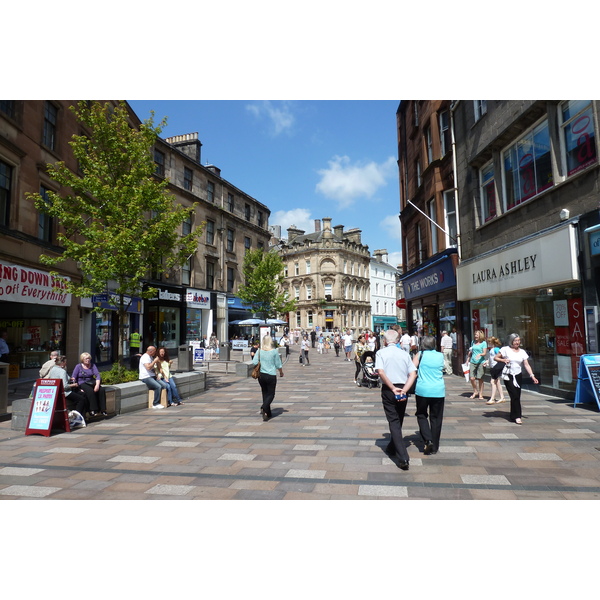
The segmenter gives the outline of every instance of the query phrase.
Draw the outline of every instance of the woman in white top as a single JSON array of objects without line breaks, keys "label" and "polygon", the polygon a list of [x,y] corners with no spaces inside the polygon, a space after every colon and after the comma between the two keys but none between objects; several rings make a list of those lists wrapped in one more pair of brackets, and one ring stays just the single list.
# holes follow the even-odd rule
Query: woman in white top
[{"label": "woman in white top", "polygon": [[508,375],[502,375],[510,398],[510,420],[520,425],[522,424],[521,402],[520,401],[521,393],[522,371],[524,367],[535,384],[539,383],[537,379],[534,375],[531,367],[528,361],[529,357],[526,351],[520,348],[520,338],[518,334],[514,333],[509,336],[507,345],[500,350],[500,354],[495,357],[496,362],[503,362],[509,366],[510,370]]}]

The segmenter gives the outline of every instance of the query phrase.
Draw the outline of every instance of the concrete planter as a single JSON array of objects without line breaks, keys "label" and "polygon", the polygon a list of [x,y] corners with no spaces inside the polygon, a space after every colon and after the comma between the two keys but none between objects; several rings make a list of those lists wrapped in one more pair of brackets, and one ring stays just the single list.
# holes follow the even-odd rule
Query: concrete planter
[{"label": "concrete planter", "polygon": [[[122,414],[148,408],[148,387],[140,381],[126,383],[110,386],[104,386],[106,392],[107,410],[108,415]],[[174,374],[175,383],[183,400],[206,390],[206,373],[197,371]],[[11,429],[25,431],[33,399],[26,398],[13,401],[12,408]]]}]

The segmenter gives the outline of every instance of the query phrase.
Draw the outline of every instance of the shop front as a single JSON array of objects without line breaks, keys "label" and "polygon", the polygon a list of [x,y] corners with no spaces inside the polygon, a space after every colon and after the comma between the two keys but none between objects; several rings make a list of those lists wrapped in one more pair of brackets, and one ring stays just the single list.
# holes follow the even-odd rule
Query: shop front
[{"label": "shop front", "polygon": [[[92,305],[95,310],[91,313],[92,343],[92,348],[88,350],[97,364],[107,364],[116,362],[118,354],[119,326],[119,318],[117,305],[119,301],[118,295],[104,293],[92,297]],[[142,312],[143,303],[141,298],[125,296],[124,302],[128,316],[126,329],[124,333],[124,346],[122,352],[123,356],[129,356],[129,346],[128,342],[130,333],[139,329],[140,316]]]},{"label": "shop front", "polygon": [[[406,273],[401,276],[405,298],[407,302],[407,328],[410,334],[416,332],[419,337],[426,335],[435,337],[438,344],[443,329],[456,336],[460,326],[456,294],[456,270],[458,259],[457,249],[450,248],[432,257],[415,269]],[[462,356],[462,351],[458,347],[453,360],[455,371]]]},{"label": "shop front", "polygon": [[476,330],[482,330],[487,337],[495,336],[505,345],[510,333],[519,334],[523,348],[529,353],[532,366],[541,386],[570,393],[575,390],[580,356],[587,352],[582,289],[578,264],[577,230],[573,223],[555,227],[472,260],[464,261],[457,269],[458,300],[463,304],[465,340],[469,344]]},{"label": "shop front", "polygon": [[[153,284],[151,287],[157,290],[156,296],[145,301],[143,336],[143,347],[150,345],[157,347],[163,347],[175,352],[186,337],[185,327],[186,309],[185,297],[186,288],[171,286],[160,286]],[[169,353],[174,356],[174,352]]]},{"label": "shop front", "polygon": [[22,377],[36,374],[42,364],[47,361],[50,351],[57,350],[66,355],[67,350],[68,317],[71,306],[71,295],[61,291],[67,278],[56,277],[47,272],[16,264],[0,261],[0,331],[6,331],[9,349],[10,377]]},{"label": "shop front", "polygon": [[381,315],[372,315],[372,330],[376,333],[390,328],[394,325],[398,324],[396,317],[387,316]]},{"label": "shop front", "polygon": [[194,341],[202,341],[204,337],[209,338],[212,331],[212,320],[213,314],[211,308],[211,292],[189,288],[186,288],[186,342],[189,344]]}]

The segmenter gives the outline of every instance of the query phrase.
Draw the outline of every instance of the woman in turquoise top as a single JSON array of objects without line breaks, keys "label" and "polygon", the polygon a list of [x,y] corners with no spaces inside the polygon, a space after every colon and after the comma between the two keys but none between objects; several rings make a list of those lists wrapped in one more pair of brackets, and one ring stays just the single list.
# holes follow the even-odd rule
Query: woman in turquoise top
[{"label": "woman in turquoise top", "polygon": [[424,336],[421,343],[422,351],[415,355],[413,359],[413,364],[418,367],[418,372],[415,392],[416,406],[416,415],[420,431],[424,444],[424,454],[428,455],[437,453],[440,441],[445,397],[445,384],[443,379],[444,363],[444,357],[442,353],[435,350],[436,342],[434,336]]},{"label": "woman in turquoise top", "polygon": [[263,337],[261,346],[252,359],[254,366],[260,362],[260,371],[259,382],[262,392],[262,400],[261,413],[264,421],[268,421],[272,417],[271,408],[271,404],[274,398],[277,380],[276,373],[278,369],[281,377],[284,377],[281,358],[278,350],[273,348],[272,337],[267,335]]},{"label": "woman in turquoise top", "polygon": [[487,345],[484,332],[478,329],[475,333],[475,339],[469,351],[470,367],[470,381],[473,388],[473,394],[469,397],[473,399],[477,398],[483,401],[484,375],[485,369],[484,365],[487,349]]}]

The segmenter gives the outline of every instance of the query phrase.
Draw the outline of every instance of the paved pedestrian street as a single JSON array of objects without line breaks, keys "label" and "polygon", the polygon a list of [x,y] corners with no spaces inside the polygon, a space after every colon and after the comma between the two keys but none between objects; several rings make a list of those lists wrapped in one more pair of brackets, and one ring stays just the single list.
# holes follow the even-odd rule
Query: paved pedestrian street
[{"label": "paved pedestrian street", "polygon": [[[358,387],[353,383],[355,365],[342,357],[310,351],[310,367],[298,365],[298,349],[294,345],[283,379],[278,380],[272,420],[263,422],[259,413],[261,393],[257,380],[210,372],[208,390],[180,406],[161,411],[144,410],[90,423],[87,428],[45,437],[10,430],[10,422],[0,423],[0,499],[124,500],[265,499],[283,500],[334,499],[374,500],[383,499],[451,499],[455,500],[600,499],[600,416],[595,407],[573,407],[571,402],[524,391],[522,427],[508,421],[509,403],[490,405],[469,398],[471,388],[462,377],[445,376],[447,391],[440,452],[426,457],[416,424],[414,399],[410,399],[403,430],[410,457],[410,471],[401,471],[383,451],[390,437],[378,390]],[[484,392],[489,398],[489,383]]]}]

